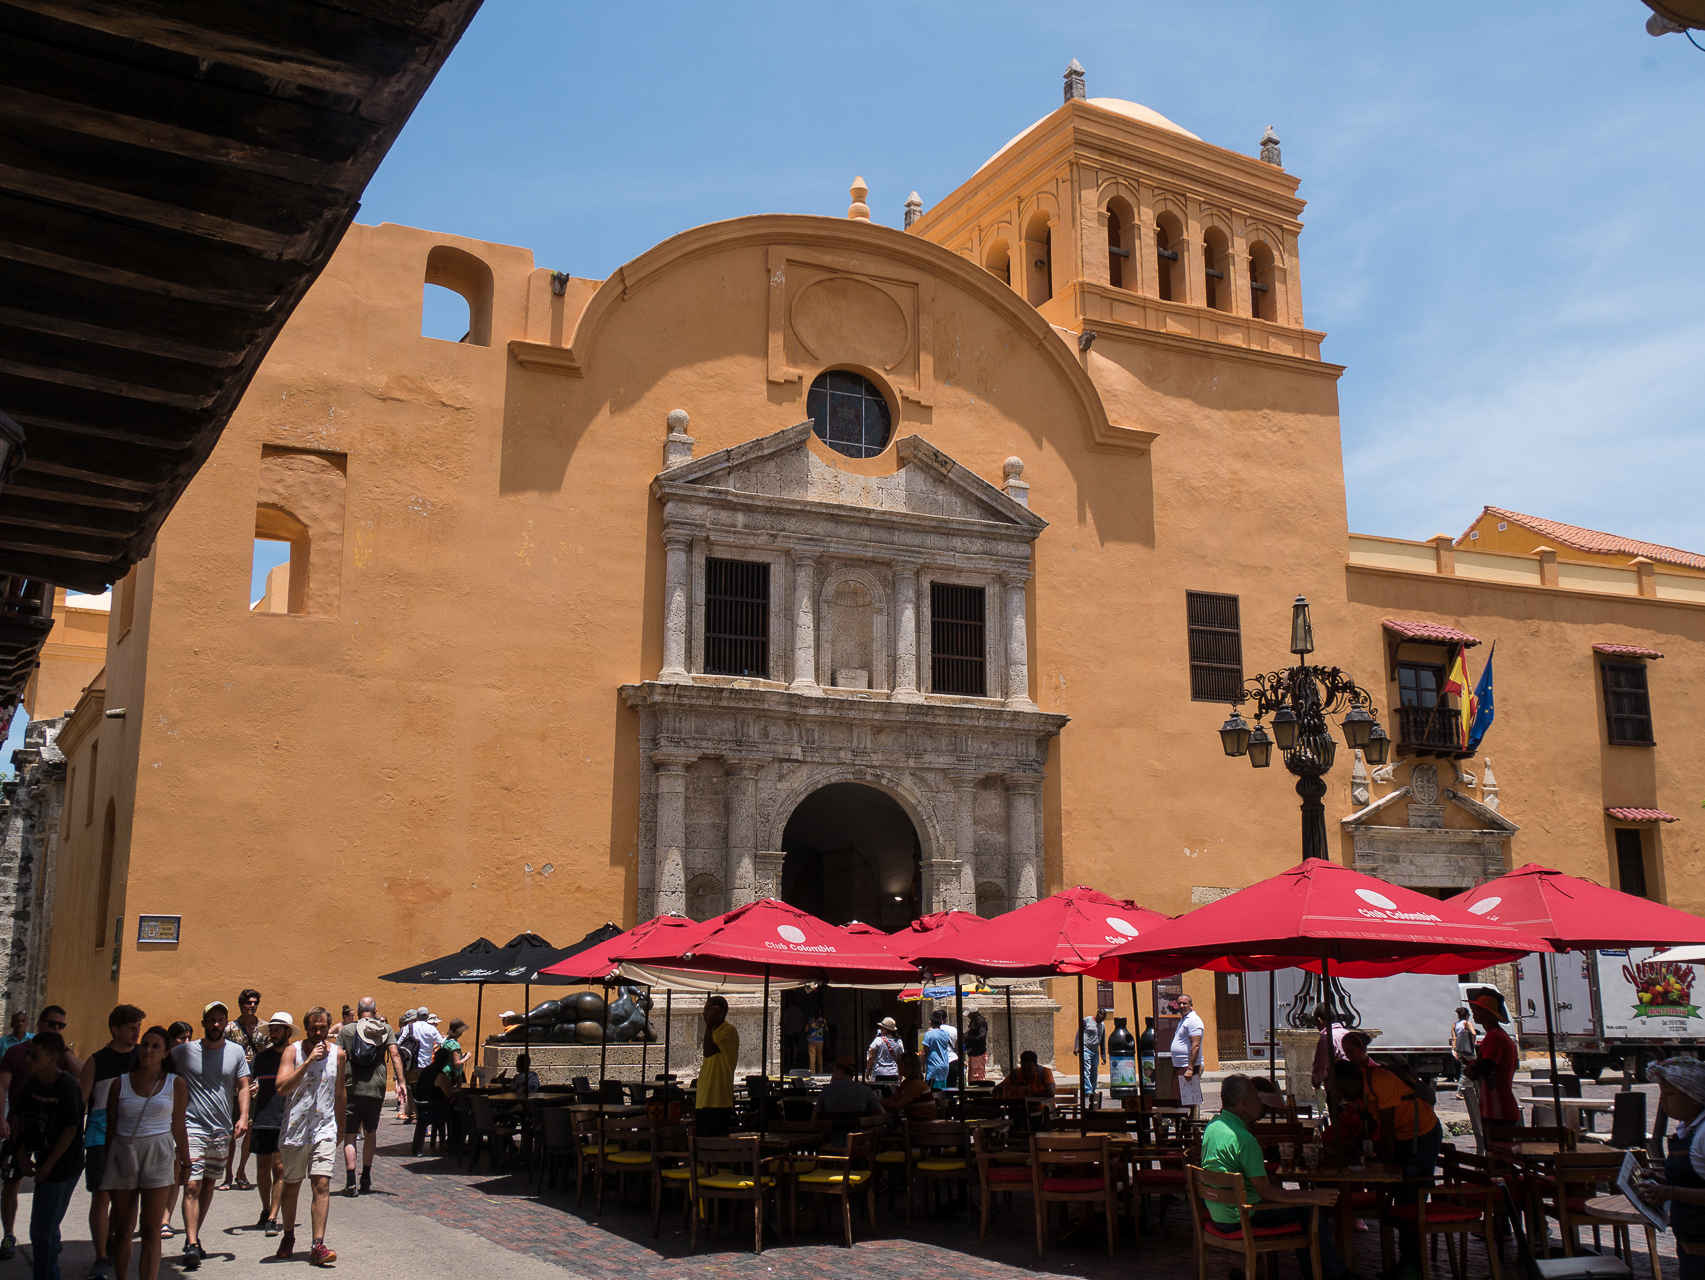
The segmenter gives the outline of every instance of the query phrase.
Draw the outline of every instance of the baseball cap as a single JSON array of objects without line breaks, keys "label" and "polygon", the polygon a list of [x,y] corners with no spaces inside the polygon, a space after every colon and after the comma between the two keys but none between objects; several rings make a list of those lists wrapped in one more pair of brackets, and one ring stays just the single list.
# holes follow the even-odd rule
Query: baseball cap
[{"label": "baseball cap", "polygon": [[228,1013],[228,1007],[223,1001],[215,1000],[208,1003],[204,1006],[203,1015],[204,1017],[216,1008]]}]

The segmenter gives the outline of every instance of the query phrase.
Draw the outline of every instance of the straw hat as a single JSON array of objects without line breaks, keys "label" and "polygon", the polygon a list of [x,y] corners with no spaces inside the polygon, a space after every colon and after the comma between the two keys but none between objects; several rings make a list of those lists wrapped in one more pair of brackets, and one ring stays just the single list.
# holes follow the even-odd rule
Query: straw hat
[{"label": "straw hat", "polygon": [[274,1014],[268,1021],[268,1026],[282,1026],[294,1033],[296,1029],[289,1012],[281,1011]]},{"label": "straw hat", "polygon": [[884,1017],[879,1024],[880,1028],[892,1032],[898,1032],[897,1022],[891,1017]]}]

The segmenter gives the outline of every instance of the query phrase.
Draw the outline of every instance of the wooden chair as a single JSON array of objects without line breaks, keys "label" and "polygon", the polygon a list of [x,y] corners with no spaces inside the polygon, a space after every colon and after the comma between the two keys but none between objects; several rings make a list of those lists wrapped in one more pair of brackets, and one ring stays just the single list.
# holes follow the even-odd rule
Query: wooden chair
[{"label": "wooden chair", "polygon": [[691,1223],[690,1246],[693,1253],[697,1253],[700,1221],[706,1217],[706,1202],[724,1201],[749,1202],[753,1205],[754,1253],[762,1254],[764,1205],[767,1194],[775,1187],[775,1178],[767,1173],[758,1138],[701,1138],[689,1134],[689,1215]]},{"label": "wooden chair", "polygon": [[1007,1194],[1009,1206],[1012,1192],[1030,1193],[1033,1189],[1030,1149],[1028,1139],[1020,1146],[1012,1143],[1008,1124],[976,1126],[972,1132],[972,1150],[978,1173],[980,1204],[979,1242],[986,1242],[992,1194]]},{"label": "wooden chair", "polygon": [[[1461,1280],[1467,1269],[1468,1235],[1481,1236],[1489,1263],[1492,1280],[1499,1280],[1500,1250],[1496,1241],[1495,1187],[1477,1182],[1464,1182],[1424,1188],[1414,1203],[1387,1206],[1384,1217],[1400,1229],[1412,1226],[1420,1237],[1423,1280],[1432,1280],[1432,1252],[1428,1246],[1431,1239],[1441,1235],[1446,1236],[1446,1246],[1453,1278]],[[1463,1236],[1459,1253],[1454,1237]]]},{"label": "wooden chair", "polygon": [[[1592,1229],[1595,1253],[1599,1251],[1600,1231],[1607,1227],[1611,1229],[1614,1252],[1625,1259],[1632,1259],[1629,1225],[1593,1215],[1586,1202],[1599,1193],[1599,1183],[1613,1184],[1625,1156],[1622,1151],[1558,1154],[1554,1167],[1554,1179],[1549,1189],[1549,1201],[1544,1217],[1558,1219],[1564,1257],[1573,1257],[1577,1249],[1576,1233],[1583,1227]],[[1649,1256],[1656,1258],[1656,1232],[1648,1223],[1645,1227]],[[1547,1228],[1542,1243],[1542,1253],[1549,1255],[1549,1233]]]},{"label": "wooden chair", "polygon": [[489,1099],[480,1095],[471,1095],[470,1100],[472,1119],[470,1151],[468,1169],[472,1173],[483,1147],[487,1153],[488,1170],[495,1172],[498,1166],[499,1148],[507,1155],[510,1142],[518,1131],[513,1120],[498,1118]]},{"label": "wooden chair", "polygon": [[[1215,1248],[1242,1254],[1244,1275],[1251,1280],[1257,1275],[1258,1260],[1262,1254],[1306,1248],[1310,1251],[1311,1275],[1321,1275],[1318,1207],[1309,1206],[1307,1228],[1292,1226],[1254,1227],[1249,1217],[1254,1208],[1248,1201],[1243,1174],[1206,1171],[1193,1162],[1184,1169],[1193,1230],[1197,1280],[1207,1280],[1207,1249]],[[1220,1223],[1211,1216],[1207,1206],[1214,1203],[1234,1207],[1238,1215],[1238,1225]]]},{"label": "wooden chair", "polygon": [[1188,1197],[1186,1168],[1189,1164],[1200,1162],[1200,1140],[1191,1145],[1174,1144],[1172,1148],[1177,1154],[1144,1153],[1133,1157],[1130,1179],[1133,1215],[1138,1221],[1138,1230],[1140,1235],[1143,1200],[1147,1197],[1162,1197],[1156,1223],[1164,1223],[1167,1202],[1173,1196]]},{"label": "wooden chair", "polygon": [[1045,1257],[1049,1203],[1101,1204],[1106,1216],[1106,1230],[1109,1258],[1115,1256],[1118,1228],[1118,1199],[1121,1187],[1110,1157],[1107,1135],[1083,1136],[1039,1133],[1030,1137],[1032,1188],[1036,1220],[1038,1258]]},{"label": "wooden chair", "polygon": [[853,1244],[851,1204],[853,1196],[861,1191],[865,1198],[867,1216],[873,1231],[875,1226],[875,1171],[872,1165],[873,1144],[869,1133],[862,1132],[847,1135],[844,1155],[819,1155],[814,1162],[814,1167],[791,1178],[790,1197],[790,1235],[796,1226],[798,1192],[802,1189],[817,1196],[834,1195],[840,1198],[845,1245],[850,1249]]},{"label": "wooden chair", "polygon": [[1624,1260],[1592,1254],[1566,1258],[1536,1259],[1526,1236],[1516,1225],[1518,1213],[1516,1201],[1500,1179],[1498,1188],[1515,1237],[1525,1280],[1629,1280],[1632,1271]]},{"label": "wooden chair", "polygon": [[563,1107],[551,1107],[541,1112],[541,1139],[538,1145],[538,1159],[535,1171],[535,1188],[547,1183],[553,1191],[556,1186],[557,1172],[564,1162],[574,1158],[577,1150],[572,1114]]},{"label": "wooden chair", "polygon": [[929,1184],[958,1182],[968,1192],[972,1165],[970,1147],[971,1127],[963,1122],[941,1121],[914,1122],[907,1119],[904,1123],[907,1157],[906,1220],[911,1225],[913,1192],[921,1186],[927,1197]]},{"label": "wooden chair", "polygon": [[[652,1129],[650,1145],[654,1239],[660,1235],[661,1219],[666,1191],[671,1186],[679,1186],[685,1193],[690,1181],[689,1125],[679,1123],[656,1126]],[[690,1211],[691,1203],[690,1197],[685,1201]]]},{"label": "wooden chair", "polygon": [[606,1175],[615,1174],[618,1185],[618,1195],[624,1195],[629,1177],[635,1175],[651,1175],[653,1162],[651,1144],[653,1124],[649,1119],[628,1119],[606,1118],[601,1123],[602,1145],[596,1149],[591,1159],[597,1178],[596,1216],[601,1216]]},{"label": "wooden chair", "polygon": [[567,1109],[570,1117],[575,1165],[576,1205],[581,1204],[588,1179],[588,1171],[595,1156],[601,1156],[604,1146],[599,1113],[595,1107],[572,1107]]}]

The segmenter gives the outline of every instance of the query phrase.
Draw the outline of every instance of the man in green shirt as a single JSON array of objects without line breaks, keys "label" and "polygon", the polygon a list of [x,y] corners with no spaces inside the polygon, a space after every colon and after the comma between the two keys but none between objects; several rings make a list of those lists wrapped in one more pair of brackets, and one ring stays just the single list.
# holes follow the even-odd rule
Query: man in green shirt
[{"label": "man in green shirt", "polygon": [[[1265,1108],[1249,1075],[1233,1074],[1221,1083],[1222,1110],[1203,1132],[1201,1168],[1209,1171],[1243,1174],[1249,1204],[1274,1206],[1254,1209],[1249,1216],[1253,1227],[1297,1225],[1307,1230],[1309,1206],[1332,1207],[1340,1196],[1338,1190],[1291,1191],[1269,1179],[1260,1144],[1249,1127],[1261,1118]],[[1328,1231],[1319,1232],[1320,1259],[1326,1280],[1342,1280],[1348,1274]],[[1209,1202],[1207,1208],[1215,1224],[1237,1230],[1240,1219],[1235,1206]],[[1313,1265],[1307,1247],[1296,1250],[1300,1273],[1307,1278]]]}]

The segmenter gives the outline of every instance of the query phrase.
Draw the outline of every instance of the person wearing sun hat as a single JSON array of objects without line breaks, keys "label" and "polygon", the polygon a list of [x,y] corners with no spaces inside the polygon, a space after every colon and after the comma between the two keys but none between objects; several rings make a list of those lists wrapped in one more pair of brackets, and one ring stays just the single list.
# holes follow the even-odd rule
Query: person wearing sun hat
[{"label": "person wearing sun hat", "polygon": [[1705,1280],[1705,1063],[1695,1058],[1670,1058],[1647,1066],[1648,1077],[1658,1083],[1661,1111],[1679,1122],[1674,1133],[1667,1138],[1666,1153],[1661,1175],[1642,1179],[1636,1186],[1641,1199],[1652,1206],[1667,1205],[1670,1223],[1676,1237],[1681,1280]]},{"label": "person wearing sun hat", "polygon": [[901,1078],[900,1057],[904,1050],[895,1020],[891,1017],[884,1017],[879,1021],[877,1033],[868,1047],[866,1073],[870,1083],[877,1086],[897,1086]]},{"label": "person wearing sun hat", "polygon": [[1479,1109],[1484,1127],[1489,1133],[1520,1126],[1522,1118],[1520,1106],[1513,1092],[1512,1082],[1520,1058],[1514,1042],[1502,1026],[1508,1019],[1501,994],[1495,988],[1476,988],[1469,1002],[1470,1014],[1483,1030],[1476,1057],[1467,1070],[1468,1076],[1479,1084]]}]

